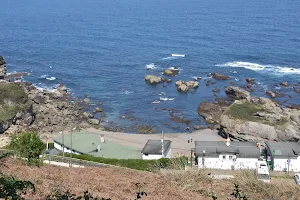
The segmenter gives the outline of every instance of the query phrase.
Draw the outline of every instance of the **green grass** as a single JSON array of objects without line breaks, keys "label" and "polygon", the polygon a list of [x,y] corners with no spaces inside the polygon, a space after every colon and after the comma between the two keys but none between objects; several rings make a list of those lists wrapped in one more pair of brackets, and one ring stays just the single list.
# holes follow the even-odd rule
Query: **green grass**
[{"label": "green grass", "polygon": [[6,104],[4,105],[0,105],[0,123],[2,123],[14,118],[17,113],[25,111],[28,106],[27,104],[16,104],[8,105],[10,104]]},{"label": "green grass", "polygon": [[23,88],[20,86],[14,83],[0,83],[0,104],[3,104],[8,102],[17,103],[23,104],[27,102],[28,98],[28,97]]},{"label": "green grass", "polygon": [[231,105],[228,109],[225,114],[229,115],[234,118],[246,121],[262,121],[257,117],[253,116],[253,114],[259,111],[260,111],[264,110],[259,106],[248,102],[246,102],[239,104],[235,103]]},{"label": "green grass", "polygon": [[0,83],[0,123],[5,122],[13,118],[18,112],[22,112],[28,108],[28,104],[27,103],[28,97],[23,88],[20,86],[14,83]]},{"label": "green grass", "polygon": [[[184,168],[185,163],[187,162],[187,158],[186,157],[174,158],[170,159],[164,158],[157,160],[152,160],[132,159],[116,159],[110,158],[96,157],[89,155],[83,154],[85,155],[79,155],[73,154],[72,157],[75,158],[94,162],[107,164],[134,169],[144,171],[156,171],[157,168],[180,168],[178,167]],[[70,154],[65,154],[66,157],[70,157]]]},{"label": "green grass", "polygon": [[260,106],[256,104],[248,102],[243,102],[241,103],[235,103],[230,106],[225,113],[225,114],[237,119],[244,121],[248,121],[257,122],[273,126],[280,126],[285,124],[288,120],[284,118],[282,118],[278,121],[272,123],[272,122],[264,120],[259,117],[253,115],[257,112],[262,111],[269,112],[267,111],[266,111]]}]

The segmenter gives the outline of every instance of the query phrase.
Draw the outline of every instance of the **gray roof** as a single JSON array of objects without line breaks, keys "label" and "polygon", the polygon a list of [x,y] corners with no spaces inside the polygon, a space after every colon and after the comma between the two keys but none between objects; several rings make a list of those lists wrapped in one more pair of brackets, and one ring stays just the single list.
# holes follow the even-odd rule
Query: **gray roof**
[{"label": "gray roof", "polygon": [[217,157],[221,154],[228,154],[237,155],[237,157],[254,158],[258,158],[260,155],[260,151],[259,149],[254,142],[246,142],[232,141],[230,142],[230,146],[227,146],[225,141],[195,141],[195,151],[196,155],[200,156],[204,154],[204,150],[205,150],[205,154],[206,156]]},{"label": "gray roof", "polygon": [[265,143],[270,150],[272,154],[273,157],[284,157],[286,158],[290,156],[291,157],[295,157],[300,156],[300,143],[298,142],[281,142],[267,141],[269,142],[265,142]]},{"label": "gray roof", "polygon": [[[161,140],[148,140],[142,151],[143,154],[148,154],[161,155],[162,153],[162,145]],[[171,145],[171,141],[169,140],[164,140],[164,152],[165,150],[164,154],[169,149]]]}]

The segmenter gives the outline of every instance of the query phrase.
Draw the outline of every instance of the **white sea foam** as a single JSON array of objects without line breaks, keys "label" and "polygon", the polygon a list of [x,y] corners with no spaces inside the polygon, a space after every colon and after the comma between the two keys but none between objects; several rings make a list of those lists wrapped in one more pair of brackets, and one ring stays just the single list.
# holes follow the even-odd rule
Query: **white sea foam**
[{"label": "white sea foam", "polygon": [[244,68],[256,71],[260,71],[265,69],[266,66],[265,65],[261,65],[256,63],[244,62],[236,61],[232,61],[234,62],[229,62],[222,64],[216,66],[225,67],[235,67]]},{"label": "white sea foam", "polygon": [[223,64],[219,64],[215,66],[226,67],[232,67],[243,68],[255,71],[268,71],[272,72],[276,74],[300,74],[300,69],[289,67],[278,66],[272,65],[265,65],[256,63],[246,62],[236,61],[232,61],[234,62],[228,62]]},{"label": "white sea foam", "polygon": [[178,54],[174,53],[170,55],[173,57],[185,57],[187,55],[183,54]]},{"label": "white sea foam", "polygon": [[150,63],[152,64],[147,64],[146,67],[148,70],[156,69],[157,67],[158,66],[154,63]]},{"label": "white sea foam", "polygon": [[38,83],[33,85],[39,90],[42,91],[47,91],[54,92],[59,85],[59,84],[54,85],[52,86],[48,86],[42,83]]},{"label": "white sea foam", "polygon": [[52,81],[52,80],[56,80],[56,77],[48,77],[45,79]]},{"label": "white sea foam", "polygon": [[175,100],[175,98],[161,97],[160,96],[160,100],[165,101],[170,101]]},{"label": "white sea foam", "polygon": [[120,94],[126,94],[124,95],[132,94],[134,92],[126,89],[122,89],[120,92]]},{"label": "white sea foam", "polygon": [[42,75],[38,78],[47,78],[49,76],[45,74],[46,75]]},{"label": "white sea foam", "polygon": [[165,57],[160,60],[169,60],[176,59],[176,57],[168,56],[169,57]]}]

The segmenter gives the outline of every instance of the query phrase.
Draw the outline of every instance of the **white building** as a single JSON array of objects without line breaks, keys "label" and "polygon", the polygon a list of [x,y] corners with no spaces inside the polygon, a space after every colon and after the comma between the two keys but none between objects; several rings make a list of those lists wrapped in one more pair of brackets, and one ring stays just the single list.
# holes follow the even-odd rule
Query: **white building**
[{"label": "white building", "polygon": [[276,142],[268,141],[267,143],[266,141],[267,160],[269,163],[271,170],[277,171],[281,171],[288,172],[286,171],[300,172],[300,143],[298,142]]},{"label": "white building", "polygon": [[[161,140],[148,140],[142,151],[142,159],[145,160],[153,160],[163,158],[171,158],[171,141],[169,140],[164,140],[163,144],[163,148]],[[162,155],[162,148],[164,149],[164,153]]]},{"label": "white building", "polygon": [[260,150],[255,143],[249,142],[244,142],[232,141],[227,143],[218,141],[195,141],[195,148],[196,164],[198,164],[198,168],[225,169],[223,170],[244,169],[256,169],[258,160],[260,156]]}]

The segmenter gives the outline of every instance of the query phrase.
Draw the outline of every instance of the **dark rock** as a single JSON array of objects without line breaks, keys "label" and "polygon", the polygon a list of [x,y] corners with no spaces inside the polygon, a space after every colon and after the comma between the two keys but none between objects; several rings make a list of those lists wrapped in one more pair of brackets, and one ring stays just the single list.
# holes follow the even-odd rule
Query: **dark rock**
[{"label": "dark rock", "polygon": [[64,93],[62,92],[67,92],[67,89],[65,85],[62,84],[58,86],[57,89],[59,92]]},{"label": "dark rock", "polygon": [[236,82],[232,81],[228,83],[232,84],[230,85],[236,85]]},{"label": "dark rock", "polygon": [[170,119],[170,120],[176,122],[176,123],[180,123],[188,125],[193,121],[191,120],[187,120],[183,117],[173,117],[171,118]]},{"label": "dark rock", "polygon": [[289,108],[294,109],[300,110],[300,105],[295,104],[291,104],[290,106],[289,104]]},{"label": "dark rock", "polygon": [[147,124],[145,125],[137,125],[135,126],[135,130],[136,130],[141,133],[144,134],[155,134],[157,132],[156,129],[151,125]]},{"label": "dark rock", "polygon": [[214,79],[221,80],[227,80],[231,79],[231,77],[226,75],[220,74],[222,73],[213,73],[211,74]]},{"label": "dark rock", "polygon": [[96,107],[93,112],[94,113],[104,112],[104,108],[102,108]]},{"label": "dark rock", "polygon": [[234,99],[238,100],[242,99],[246,99],[250,98],[250,96],[249,92],[241,88],[232,86],[228,86],[230,87],[227,87],[225,92],[228,97]]},{"label": "dark rock", "polygon": [[250,84],[256,84],[254,79],[252,78],[246,78],[246,82]]},{"label": "dark rock", "polygon": [[276,97],[276,94],[274,92],[267,90],[266,93],[269,97],[274,98]]},{"label": "dark rock", "polygon": [[186,81],[178,80],[180,81],[176,81],[175,85],[179,88],[176,89],[181,92],[187,92],[191,89],[195,89],[199,87],[199,83],[196,81],[190,81],[184,82]]},{"label": "dark rock", "polygon": [[168,80],[165,82],[170,83],[172,82],[172,79],[166,79]]},{"label": "dark rock", "polygon": [[247,85],[246,88],[249,92],[251,92],[255,91],[253,87],[251,85]]},{"label": "dark rock", "polygon": [[299,89],[295,87],[293,87],[294,92],[298,93],[299,95],[300,93],[300,89]]},{"label": "dark rock", "polygon": [[120,118],[121,119],[125,119],[127,117],[125,115],[121,115]]},{"label": "dark rock", "polygon": [[211,80],[209,80],[206,82],[206,86],[210,86],[211,82]]},{"label": "dark rock", "polygon": [[201,102],[197,110],[198,114],[204,117],[205,121],[211,123],[218,123],[220,119],[220,117],[225,110],[225,109],[229,106],[221,103],[205,102]]},{"label": "dark rock", "polygon": [[220,92],[220,89],[219,88],[215,88],[214,90],[213,88],[213,92]]},{"label": "dark rock", "polygon": [[288,82],[284,82],[280,83],[281,86],[288,87],[289,86]]},{"label": "dark rock", "polygon": [[205,128],[202,126],[195,125],[193,126],[194,130],[203,130]]},{"label": "dark rock", "polygon": [[93,125],[99,125],[100,123],[101,122],[97,119],[88,119],[88,122]]}]

